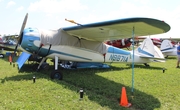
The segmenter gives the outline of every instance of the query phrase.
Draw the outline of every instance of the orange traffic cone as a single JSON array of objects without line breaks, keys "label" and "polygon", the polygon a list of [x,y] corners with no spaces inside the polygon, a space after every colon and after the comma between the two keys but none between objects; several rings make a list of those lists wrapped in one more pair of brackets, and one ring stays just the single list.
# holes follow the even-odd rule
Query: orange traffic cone
[{"label": "orange traffic cone", "polygon": [[122,87],[121,97],[120,104],[121,106],[126,107],[130,107],[131,105],[131,103],[128,103],[126,92],[126,91],[125,87]]},{"label": "orange traffic cone", "polygon": [[12,57],[13,56],[9,55],[9,59],[10,65],[12,62]]}]

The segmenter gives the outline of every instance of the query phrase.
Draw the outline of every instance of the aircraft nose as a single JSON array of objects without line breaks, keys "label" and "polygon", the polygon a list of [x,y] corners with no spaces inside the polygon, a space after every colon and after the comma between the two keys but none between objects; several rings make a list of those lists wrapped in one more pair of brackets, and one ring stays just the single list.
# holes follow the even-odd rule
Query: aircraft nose
[{"label": "aircraft nose", "polygon": [[27,51],[30,52],[31,52],[35,51],[37,47],[34,45],[34,41],[38,40],[39,41],[40,41],[40,37],[41,35],[38,29],[36,28],[28,28],[24,30],[20,41],[21,48],[22,48]]}]

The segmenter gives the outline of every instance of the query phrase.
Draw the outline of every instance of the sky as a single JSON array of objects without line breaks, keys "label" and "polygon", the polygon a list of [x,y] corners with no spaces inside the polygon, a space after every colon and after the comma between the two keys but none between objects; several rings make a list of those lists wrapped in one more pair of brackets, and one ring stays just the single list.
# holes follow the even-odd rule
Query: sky
[{"label": "sky", "polygon": [[168,32],[162,35],[170,37],[180,37],[179,33],[180,27],[180,0],[172,0],[174,1],[168,0],[0,0],[0,36],[6,35],[19,34],[20,29],[24,18],[26,13],[28,13],[28,22],[27,20],[26,28],[30,27],[34,27],[42,29],[58,29],[62,27],[75,26],[75,24],[65,21],[65,19],[75,20],[77,23],[84,24],[97,22],[124,18],[135,17],[141,17],[154,18],[159,20],[163,20],[171,26],[171,30]]}]

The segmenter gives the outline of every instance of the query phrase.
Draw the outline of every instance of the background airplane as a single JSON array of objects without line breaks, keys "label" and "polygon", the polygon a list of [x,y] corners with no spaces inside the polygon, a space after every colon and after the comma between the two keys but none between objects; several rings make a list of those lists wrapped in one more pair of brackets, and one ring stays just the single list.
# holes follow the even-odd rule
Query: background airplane
[{"label": "background airplane", "polygon": [[[128,51],[124,50],[105,44],[104,41],[123,38],[127,38],[133,34],[135,34],[131,32],[135,32],[136,35],[141,36],[153,34],[160,34],[164,32],[168,32],[170,30],[170,26],[166,23],[162,21],[150,18],[134,18],[120,19],[108,21],[94,23],[75,26],[69,27],[61,28],[57,30],[42,30],[35,28],[28,28],[24,29],[29,14],[26,14],[25,18],[20,31],[18,43],[21,47],[24,52],[21,55],[17,61],[18,66],[19,70],[32,53],[42,57],[40,64],[39,62],[38,70],[47,58],[54,59],[55,69],[51,74],[51,78],[62,79],[63,77],[61,72],[58,68],[58,60],[64,61],[87,62],[91,62],[114,63],[112,62],[121,63],[142,63],[140,64],[148,63],[153,61],[157,61],[164,60],[162,53],[158,50],[156,46],[153,45],[152,41],[147,39],[143,42],[141,46],[134,51]],[[15,53],[17,49],[17,45],[15,51]],[[75,21],[70,21],[73,22]]]},{"label": "background airplane", "polygon": [[19,35],[7,35],[9,36],[4,36],[1,38],[0,39],[0,49],[8,50],[12,50],[10,51],[14,50],[14,49],[17,44],[16,41],[17,43],[16,39],[18,39],[15,37]]},{"label": "background airplane", "polygon": [[[108,41],[104,42],[109,45],[111,45],[118,48],[128,48],[126,49],[130,50],[130,48],[132,45],[133,42],[136,46],[139,46],[142,41],[148,37],[138,37],[140,38],[136,37],[135,36],[134,42],[132,38],[128,38],[115,40]],[[160,38],[151,38],[152,41],[154,45],[158,46],[159,48],[163,40]]]},{"label": "background airplane", "polygon": [[[127,48],[129,50],[130,47],[133,41],[132,42],[132,38],[124,38],[126,39],[122,39],[107,41],[105,42],[106,44],[111,45],[118,48]],[[134,40],[134,42],[135,42],[135,41]]]},{"label": "background airplane", "polygon": [[161,44],[163,40],[164,39],[156,37],[142,36],[138,36],[134,38],[136,39],[140,42],[142,42],[144,39],[149,38],[152,40],[153,44],[159,47],[160,47]]},{"label": "background airplane", "polygon": [[177,56],[177,49],[178,43],[173,42],[172,44],[172,41],[168,40],[163,40],[163,42],[161,44],[160,49],[163,54],[164,54],[165,58],[167,58],[169,56]]},{"label": "background airplane", "polygon": [[[177,54],[177,49],[176,51],[177,47],[177,46],[179,39],[179,37],[170,37],[158,35],[156,35],[151,37],[147,36],[140,36],[136,38],[140,39],[151,38],[154,44],[158,46],[162,52],[165,58],[168,58],[168,56],[176,56]],[[159,38],[155,38],[155,36],[157,37]]]},{"label": "background airplane", "polygon": [[16,35],[9,35],[7,36],[3,36],[3,38],[0,38],[0,57],[3,58],[4,58],[3,50],[4,51],[5,50],[10,51],[14,51],[15,46],[17,45],[16,40],[17,39],[12,39],[12,37],[18,36]]}]

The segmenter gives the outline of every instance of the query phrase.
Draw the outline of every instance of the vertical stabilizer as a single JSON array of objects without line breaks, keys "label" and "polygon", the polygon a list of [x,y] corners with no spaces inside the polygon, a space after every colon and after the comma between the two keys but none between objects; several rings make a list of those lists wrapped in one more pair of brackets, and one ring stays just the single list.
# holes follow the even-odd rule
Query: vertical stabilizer
[{"label": "vertical stabilizer", "polygon": [[173,45],[169,40],[163,40],[163,42],[161,44],[160,50],[163,51],[167,51],[175,47]]},{"label": "vertical stabilizer", "polygon": [[146,38],[142,43],[135,51],[135,53],[141,55],[149,57],[147,56],[151,57],[154,57],[155,52],[154,45],[151,39],[150,38]]}]

